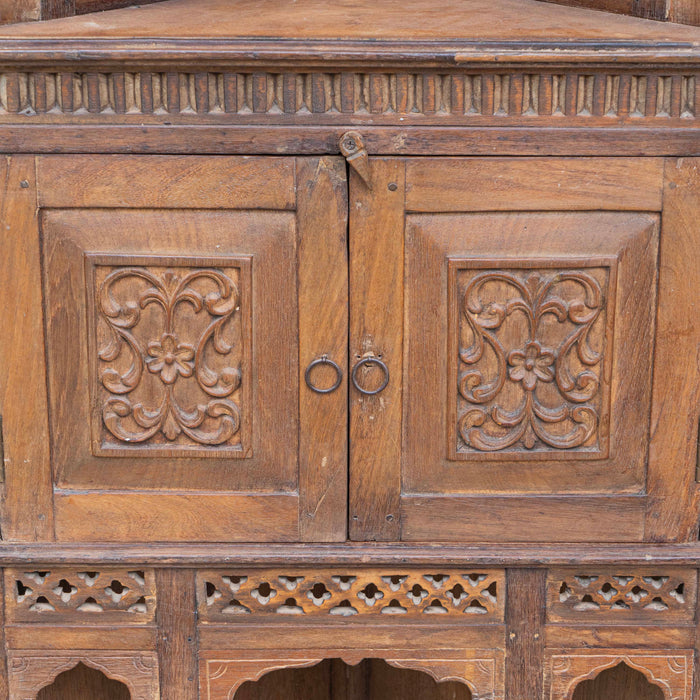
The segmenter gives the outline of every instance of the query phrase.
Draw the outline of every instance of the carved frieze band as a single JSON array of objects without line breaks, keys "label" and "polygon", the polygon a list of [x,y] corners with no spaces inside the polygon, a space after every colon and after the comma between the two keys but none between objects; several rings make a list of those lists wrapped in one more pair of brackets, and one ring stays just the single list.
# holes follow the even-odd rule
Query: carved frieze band
[{"label": "carved frieze band", "polygon": [[696,572],[692,570],[674,569],[631,571],[623,567],[618,569],[600,570],[551,570],[548,575],[548,599],[547,614],[550,621],[576,621],[606,624],[624,624],[629,621],[648,623],[663,623],[694,618],[696,602]]},{"label": "carved frieze band", "polygon": [[426,571],[334,570],[278,571],[199,571],[197,584],[199,619],[208,622],[219,622],[256,615],[273,616],[304,616],[332,618],[393,615],[398,618],[442,619],[449,617],[480,623],[503,620],[504,571],[430,572]]},{"label": "carved frieze band", "polygon": [[661,689],[666,700],[690,700],[691,694],[693,662],[693,650],[655,651],[636,653],[626,650],[601,649],[595,653],[585,652],[557,653],[551,654],[545,668],[546,697],[550,700],[571,700],[579,683],[596,678],[602,672],[622,664],[642,673],[651,684]]},{"label": "carved frieze band", "polygon": [[343,120],[349,116],[380,115],[408,120],[430,116],[467,122],[484,117],[496,122],[503,118],[543,119],[557,123],[568,117],[583,125],[596,116],[610,121],[678,120],[683,123],[697,118],[700,84],[696,74],[560,73],[475,73],[426,71],[418,73],[387,72],[379,73],[339,72],[332,73],[118,72],[17,72],[0,74],[0,119],[15,122],[18,117],[102,115],[101,122],[113,115],[131,115],[140,118],[149,115],[198,115],[226,122],[237,116],[301,117],[314,115]]},{"label": "carved frieze band", "polygon": [[607,437],[599,429],[607,420],[607,383],[605,375],[606,346],[610,341],[608,301],[614,269],[607,267],[545,269],[527,268],[480,269],[472,262],[455,260],[450,262],[453,281],[453,315],[457,316],[459,372],[457,379],[457,434],[455,458],[465,458],[476,453],[512,453],[518,457],[555,455],[559,451],[573,452],[580,456],[607,456]]},{"label": "carved frieze band", "polygon": [[9,622],[45,622],[59,619],[88,620],[95,625],[104,622],[112,624],[120,620],[126,624],[144,623],[154,619],[156,603],[154,575],[152,570],[102,569],[97,570],[63,569],[47,570],[25,570],[5,569],[6,613]]}]

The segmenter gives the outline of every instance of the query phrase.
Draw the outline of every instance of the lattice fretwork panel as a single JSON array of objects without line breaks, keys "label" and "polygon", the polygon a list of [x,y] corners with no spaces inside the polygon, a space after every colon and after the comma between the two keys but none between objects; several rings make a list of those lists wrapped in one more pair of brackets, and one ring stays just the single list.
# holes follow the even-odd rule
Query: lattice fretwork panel
[{"label": "lattice fretwork panel", "polygon": [[5,571],[6,613],[9,620],[19,622],[52,622],[58,620],[89,619],[92,624],[102,622],[131,624],[150,622],[154,616],[156,601],[154,574],[151,570],[104,569],[97,570],[81,569],[27,570],[9,569]]},{"label": "lattice fretwork panel", "polygon": [[415,570],[328,570],[201,571],[198,575],[198,604],[200,620],[214,622],[260,615],[281,617],[302,615],[315,617],[338,618],[372,615],[407,617],[426,619],[451,617],[481,623],[503,620],[504,596],[504,572],[483,570],[454,572]]},{"label": "lattice fretwork panel", "polygon": [[696,574],[695,570],[675,569],[633,571],[623,567],[613,570],[551,570],[548,577],[548,617],[550,621],[567,621],[572,620],[620,623],[635,621],[650,623],[693,619],[696,600]]}]

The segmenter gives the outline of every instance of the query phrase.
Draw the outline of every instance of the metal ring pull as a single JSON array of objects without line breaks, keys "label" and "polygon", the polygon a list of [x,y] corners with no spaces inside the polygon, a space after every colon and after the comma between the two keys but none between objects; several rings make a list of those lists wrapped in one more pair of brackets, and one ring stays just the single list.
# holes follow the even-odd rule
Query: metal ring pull
[{"label": "metal ring pull", "polygon": [[[312,361],[308,366],[305,372],[305,381],[308,387],[313,391],[320,394],[329,394],[336,390],[341,385],[343,373],[341,369],[335,362],[331,360],[325,355]],[[314,368],[320,365],[329,365],[336,371],[336,380],[329,388],[319,388],[312,383],[311,378],[311,373]]]},{"label": "metal ring pull", "polygon": [[[374,395],[379,393],[385,389],[389,382],[389,370],[386,364],[381,360],[376,357],[369,356],[363,358],[357,362],[353,368],[351,376],[353,386],[361,393],[367,395]],[[384,378],[379,387],[373,390],[366,390],[359,385],[357,379],[357,374],[360,368],[367,365],[376,365],[381,368],[384,374]]]}]

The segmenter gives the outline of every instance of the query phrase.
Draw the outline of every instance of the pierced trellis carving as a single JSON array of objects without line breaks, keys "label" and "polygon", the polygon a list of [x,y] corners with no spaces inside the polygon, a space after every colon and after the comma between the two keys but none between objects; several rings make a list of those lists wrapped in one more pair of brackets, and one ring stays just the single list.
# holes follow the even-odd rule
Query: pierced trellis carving
[{"label": "pierced trellis carving", "polygon": [[665,623],[676,620],[692,620],[695,614],[696,598],[696,587],[695,572],[681,569],[652,570],[631,572],[624,569],[603,571],[555,570],[548,573],[548,618],[552,621],[580,620],[623,624],[632,620],[647,623]]},{"label": "pierced trellis carving", "polygon": [[333,570],[284,572],[267,570],[263,571],[203,571],[198,573],[198,605],[200,620],[212,622],[246,618],[259,615],[279,617],[290,616],[307,616],[333,618],[364,616],[389,616],[427,619],[451,617],[480,623],[503,620],[504,575],[502,571],[472,571],[441,573],[411,570],[395,571],[357,571]]},{"label": "pierced trellis carving", "polygon": [[539,458],[564,451],[604,458],[607,448],[607,413],[606,346],[608,342],[610,268],[601,266],[584,269],[454,269],[458,348],[456,457],[479,453],[508,453]]},{"label": "pierced trellis carving", "polygon": [[130,258],[122,265],[101,256],[87,256],[92,282],[87,286],[92,293],[88,308],[94,309],[94,350],[91,354],[94,365],[96,405],[93,421],[95,452],[99,455],[126,448],[128,455],[144,449],[148,454],[183,455],[200,452],[222,456],[243,456],[242,390],[245,355],[244,322],[241,315],[248,260],[209,261],[211,266],[193,266],[191,261],[174,258]]},{"label": "pierced trellis carving", "polygon": [[6,569],[5,574],[6,602],[6,613],[8,620],[16,622],[44,622],[58,619],[87,619],[96,624],[103,622],[114,623],[118,621],[131,624],[151,621],[154,616],[156,601],[154,577],[152,570],[102,569],[98,570],[78,569],[30,570]]}]

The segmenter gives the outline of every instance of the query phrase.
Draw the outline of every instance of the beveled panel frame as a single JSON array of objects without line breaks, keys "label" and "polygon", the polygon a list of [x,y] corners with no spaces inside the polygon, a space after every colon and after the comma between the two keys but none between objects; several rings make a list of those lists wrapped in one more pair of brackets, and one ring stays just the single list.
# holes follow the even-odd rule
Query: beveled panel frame
[{"label": "beveled panel frame", "polygon": [[[523,212],[407,214],[406,225],[406,279],[406,317],[410,332],[405,339],[403,493],[410,497],[425,494],[466,495],[519,494],[643,494],[646,471],[653,339],[656,305],[656,271],[659,234],[659,215],[643,212],[535,211]],[[589,454],[567,449],[528,455],[494,452],[456,455],[452,443],[455,434],[457,369],[454,306],[448,287],[451,268],[465,266],[467,259],[469,267],[489,269],[522,269],[573,270],[606,267],[609,271],[610,299],[605,329],[607,356],[601,379],[605,403],[610,402],[610,422],[600,432],[612,435],[610,446]],[[430,373],[433,365],[438,373],[427,386],[407,379]],[[439,422],[424,422],[422,415],[441,417]],[[423,307],[436,308],[435,313],[419,315]],[[631,404],[640,407],[634,415],[624,409]],[[615,435],[627,435],[623,444]],[[509,256],[502,255],[507,244]]]}]

